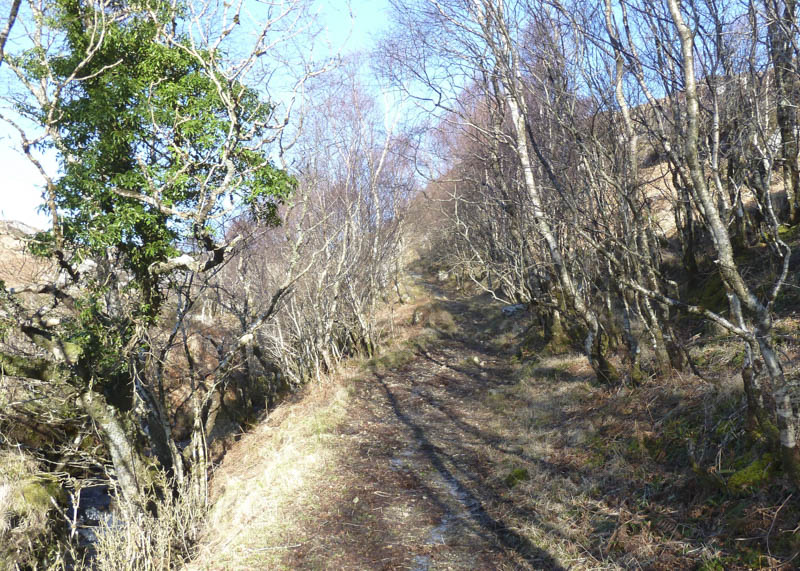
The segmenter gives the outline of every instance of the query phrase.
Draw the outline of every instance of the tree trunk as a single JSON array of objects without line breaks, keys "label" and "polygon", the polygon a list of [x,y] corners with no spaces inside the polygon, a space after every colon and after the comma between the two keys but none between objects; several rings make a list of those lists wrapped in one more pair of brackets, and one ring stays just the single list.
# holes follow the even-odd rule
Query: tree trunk
[{"label": "tree trunk", "polygon": [[111,456],[115,474],[123,496],[134,504],[138,504],[146,484],[146,473],[143,460],[140,456],[122,420],[112,406],[108,404],[101,394],[91,391],[87,391],[79,396],[78,402],[81,407],[100,428]]},{"label": "tree trunk", "polygon": [[566,352],[570,346],[569,338],[565,330],[562,322],[561,313],[558,309],[553,309],[546,320],[547,324],[546,339],[547,340],[545,350],[550,353],[555,354]]},{"label": "tree trunk", "polygon": [[[543,202],[534,174],[534,169],[528,148],[527,109],[520,82],[521,76],[518,66],[518,55],[504,34],[507,30],[500,7],[495,7],[496,11],[490,15],[485,12],[481,17],[487,21],[482,23],[485,27],[485,32],[499,62],[504,62],[502,69],[497,69],[501,74],[500,81],[505,91],[505,100],[510,113],[516,152],[522,173],[523,182],[531,207],[535,227],[544,241],[562,293],[568,303],[586,324],[589,331],[585,344],[587,355],[594,369],[595,364],[602,367],[607,361],[605,354],[607,344],[596,345],[595,341],[602,338],[597,316],[583,301],[578,293],[573,280],[566,266],[555,235],[543,207]],[[595,372],[602,381],[610,378],[609,372],[603,369],[595,369]],[[494,41],[495,36],[499,43]]]},{"label": "tree trunk", "polygon": [[781,139],[781,163],[789,214],[789,223],[794,224],[798,223],[800,216],[798,209],[798,190],[800,190],[800,171],[798,167],[797,122],[796,100],[794,87],[796,80],[797,72],[793,55],[793,38],[796,28],[796,0],[783,0],[784,8],[781,14],[780,2],[765,0],[769,21],[768,34],[771,62],[773,67],[776,87],[776,116]]},{"label": "tree trunk", "polygon": [[[717,266],[728,294],[731,313],[737,317],[740,328],[746,329],[742,309],[754,317],[756,323],[748,343],[756,342],[768,375],[768,384],[763,391],[767,413],[776,418],[779,432],[784,467],[796,486],[800,486],[800,454],[798,450],[797,431],[800,426],[800,412],[794,402],[796,388],[786,382],[782,367],[770,339],[773,322],[770,305],[762,303],[745,282],[735,262],[730,236],[707,187],[698,149],[699,130],[698,125],[699,105],[695,77],[693,33],[683,19],[678,0],[668,0],[669,10],[674,24],[680,38],[685,86],[687,123],[684,144],[685,158],[691,180],[691,191],[693,198],[704,215],[718,257]],[[778,281],[773,287],[772,300],[776,296],[782,282]],[[761,190],[768,192],[768,184]]]}]

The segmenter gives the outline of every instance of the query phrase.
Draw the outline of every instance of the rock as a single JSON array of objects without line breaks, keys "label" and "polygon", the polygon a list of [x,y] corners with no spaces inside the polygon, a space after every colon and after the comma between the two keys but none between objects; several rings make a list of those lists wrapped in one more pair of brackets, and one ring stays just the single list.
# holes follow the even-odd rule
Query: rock
[{"label": "rock", "polygon": [[513,305],[509,305],[502,308],[502,313],[504,317],[510,317],[515,315],[525,310],[525,305],[521,304],[517,304]]}]

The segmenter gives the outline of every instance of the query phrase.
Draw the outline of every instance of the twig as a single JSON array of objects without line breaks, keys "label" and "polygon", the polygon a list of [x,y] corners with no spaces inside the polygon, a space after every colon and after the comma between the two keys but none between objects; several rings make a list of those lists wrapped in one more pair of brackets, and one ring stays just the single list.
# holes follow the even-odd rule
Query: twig
[{"label": "twig", "polygon": [[276,546],[271,547],[255,548],[246,548],[245,550],[252,553],[276,550],[297,548],[302,546],[302,543],[297,543],[299,544]]},{"label": "twig", "polygon": [[773,516],[771,524],[769,529],[765,537],[766,544],[768,555],[772,557],[770,546],[770,536],[776,523],[777,517],[782,509],[789,500],[794,495],[791,492],[778,508]]}]

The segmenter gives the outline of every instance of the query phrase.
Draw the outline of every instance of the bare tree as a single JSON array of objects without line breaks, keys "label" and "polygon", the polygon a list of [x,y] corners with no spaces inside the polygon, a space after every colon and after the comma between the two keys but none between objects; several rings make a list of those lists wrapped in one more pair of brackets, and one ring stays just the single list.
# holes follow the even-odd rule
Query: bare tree
[{"label": "bare tree", "polygon": [[[405,204],[414,182],[410,163],[403,159],[403,143],[391,110],[381,110],[381,103],[360,84],[351,68],[345,67],[315,87],[314,105],[310,106],[302,135],[298,140],[297,188],[293,207],[286,212],[284,226],[275,230],[277,246],[269,249],[269,258],[265,257],[266,248],[254,248],[246,253],[250,261],[238,277],[243,287],[255,291],[270,291],[277,277],[284,275],[290,258],[295,256],[314,268],[298,279],[280,313],[258,339],[263,361],[275,364],[290,383],[295,385],[335,368],[343,357],[359,353],[373,354],[383,336],[377,328],[378,304],[391,286],[400,251]],[[249,296],[236,293],[229,297],[229,303],[243,303]],[[254,294],[254,307],[259,305],[258,294]],[[265,274],[263,268],[268,265],[271,270]]]},{"label": "bare tree", "polygon": [[[618,373],[607,357],[607,334],[597,314],[586,302],[573,274],[546,206],[540,182],[537,178],[537,161],[546,174],[552,174],[553,170],[530,126],[534,122],[530,114],[522,59],[520,52],[521,38],[527,18],[526,6],[520,2],[395,2],[399,18],[409,18],[406,37],[387,44],[386,51],[399,83],[412,90],[415,82],[422,83],[425,89],[417,97],[456,114],[459,120],[469,121],[469,117],[459,113],[456,102],[460,93],[470,84],[480,86],[487,96],[500,105],[508,119],[509,132],[495,135],[512,144],[534,227],[546,248],[547,262],[565,302],[584,324],[588,332],[584,341],[585,350],[599,378],[606,383],[616,382]],[[557,178],[550,176],[547,180],[557,188],[561,184]],[[431,41],[435,38],[448,37],[448,42]]]}]

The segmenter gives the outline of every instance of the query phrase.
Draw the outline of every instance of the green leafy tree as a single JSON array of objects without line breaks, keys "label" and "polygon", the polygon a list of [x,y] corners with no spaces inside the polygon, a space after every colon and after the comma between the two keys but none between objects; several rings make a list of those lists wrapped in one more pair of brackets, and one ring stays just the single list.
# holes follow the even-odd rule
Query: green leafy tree
[{"label": "green leafy tree", "polygon": [[56,261],[61,279],[27,291],[51,301],[30,305],[16,292],[3,287],[3,314],[7,327],[19,330],[40,352],[35,356],[0,353],[6,373],[64,383],[84,412],[99,426],[124,494],[135,499],[147,488],[148,452],[152,452],[159,468],[182,480],[185,462],[170,433],[163,387],[150,341],[154,330],[176,331],[175,323],[164,323],[165,303],[186,275],[212,271],[223,264],[242,240],[223,231],[223,221],[246,215],[267,224],[278,223],[277,206],[290,194],[295,181],[269,159],[270,145],[276,136],[275,108],[242,79],[257,66],[269,39],[264,30],[248,55],[232,64],[221,42],[239,23],[238,15],[222,14],[219,33],[212,40],[201,35],[191,6],[151,0],[124,3],[83,0],[60,0],[29,5],[38,32],[31,35],[33,46],[19,54],[7,54],[7,62],[23,89],[16,106],[18,114],[38,124],[42,133],[31,137],[18,120],[6,119],[20,131],[23,149],[44,174],[34,149],[52,149],[59,158],[60,176],[47,178],[45,196],[54,226],[37,238],[36,253]]}]

